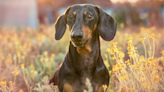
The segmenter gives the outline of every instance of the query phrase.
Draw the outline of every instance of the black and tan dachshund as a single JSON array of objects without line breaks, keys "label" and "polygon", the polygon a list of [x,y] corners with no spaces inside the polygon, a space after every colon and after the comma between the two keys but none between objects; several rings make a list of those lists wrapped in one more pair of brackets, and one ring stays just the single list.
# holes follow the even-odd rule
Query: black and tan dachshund
[{"label": "black and tan dachshund", "polygon": [[86,81],[89,80],[92,86],[93,92],[103,92],[102,84],[103,85],[108,85],[110,77],[108,73],[108,71],[103,62],[100,49],[100,41],[99,36],[101,36],[104,40],[109,41],[113,39],[115,35],[116,31],[117,25],[116,21],[109,15],[100,8],[98,6],[87,4],[79,4],[71,6],[67,9],[65,13],[58,18],[55,25],[56,30],[55,37],[56,40],[60,40],[64,34],[66,29],[66,25],[68,25],[69,26],[70,34],[71,41],[70,42],[69,50],[66,56],[64,61],[61,66],[56,72],[50,81],[50,83],[54,83],[54,85],[58,85],[60,92],[63,92],[65,89],[65,92],[87,92],[87,88]]}]

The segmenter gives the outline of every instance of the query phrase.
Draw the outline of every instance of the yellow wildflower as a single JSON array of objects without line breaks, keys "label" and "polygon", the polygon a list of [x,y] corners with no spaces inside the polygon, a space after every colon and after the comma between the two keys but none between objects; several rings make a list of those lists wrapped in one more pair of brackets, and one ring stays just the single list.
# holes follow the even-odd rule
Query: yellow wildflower
[{"label": "yellow wildflower", "polygon": [[148,36],[148,33],[143,34],[146,36]]},{"label": "yellow wildflower", "polygon": [[144,56],[142,54],[139,58],[139,60],[144,60]]},{"label": "yellow wildflower", "polygon": [[119,90],[115,91],[118,92],[122,92]]},{"label": "yellow wildflower", "polygon": [[51,62],[54,58],[55,57],[49,57],[49,59]]},{"label": "yellow wildflower", "polygon": [[6,59],[5,62],[10,63],[12,63],[12,60],[10,59]]},{"label": "yellow wildflower", "polygon": [[21,64],[20,66],[22,67],[20,68],[24,68],[25,64]]},{"label": "yellow wildflower", "polygon": [[124,62],[128,64],[130,61],[129,59],[126,61]]},{"label": "yellow wildflower", "polygon": [[148,61],[144,60],[143,59],[143,63],[146,63]]},{"label": "yellow wildflower", "polygon": [[33,78],[35,77],[35,69],[32,69],[31,72],[32,79]]},{"label": "yellow wildflower", "polygon": [[115,46],[117,45],[117,42],[114,42],[112,43],[114,47]]},{"label": "yellow wildflower", "polygon": [[114,50],[114,52],[118,53],[118,49],[116,48],[112,49]]},{"label": "yellow wildflower", "polygon": [[136,72],[137,70],[139,73],[140,69],[141,68],[136,68]]},{"label": "yellow wildflower", "polygon": [[124,80],[126,80],[128,78],[126,74],[124,77],[123,75]]},{"label": "yellow wildflower", "polygon": [[44,51],[44,55],[48,55],[48,51]]},{"label": "yellow wildflower", "polygon": [[152,61],[153,60],[151,56],[150,58],[149,56],[148,61]]},{"label": "yellow wildflower", "polygon": [[44,61],[47,62],[49,61],[49,58],[46,57],[45,59],[44,57]]},{"label": "yellow wildflower", "polygon": [[149,82],[145,81],[145,83],[149,89],[150,83]]},{"label": "yellow wildflower", "polygon": [[23,89],[20,89],[19,92],[24,92]]},{"label": "yellow wildflower", "polygon": [[112,70],[113,73],[117,72],[120,68],[121,70],[121,66],[118,64],[114,65],[114,66]]},{"label": "yellow wildflower", "polygon": [[127,49],[129,51],[133,51],[137,49],[136,47],[132,46],[128,46]]},{"label": "yellow wildflower", "polygon": [[112,89],[108,92],[114,92],[114,90]]},{"label": "yellow wildflower", "polygon": [[146,88],[147,87],[146,83],[142,83],[143,87]]},{"label": "yellow wildflower", "polygon": [[106,51],[109,52],[112,50],[109,48],[107,48]]},{"label": "yellow wildflower", "polygon": [[120,81],[123,81],[125,79],[123,78],[125,77],[121,76],[119,77]]},{"label": "yellow wildflower", "polygon": [[135,68],[136,68],[136,65],[131,65],[128,67]]},{"label": "yellow wildflower", "polygon": [[129,56],[130,55],[134,54],[132,52],[128,52]]},{"label": "yellow wildflower", "polygon": [[162,79],[158,76],[160,75],[155,76],[153,77],[153,81],[156,83],[160,80]]},{"label": "yellow wildflower", "polygon": [[11,72],[15,75],[18,75],[20,71],[18,70]]},{"label": "yellow wildflower", "polygon": [[133,58],[135,57],[135,54],[129,55],[132,59]]},{"label": "yellow wildflower", "polygon": [[20,52],[17,52],[17,56],[20,57],[21,56]]},{"label": "yellow wildflower", "polygon": [[125,64],[121,64],[122,69],[123,68],[126,68],[126,65]]},{"label": "yellow wildflower", "polygon": [[43,60],[43,58],[41,58],[38,60],[42,62]]},{"label": "yellow wildflower", "polygon": [[142,70],[145,74],[146,69],[147,68],[143,68]]},{"label": "yellow wildflower", "polygon": [[142,81],[146,80],[146,77],[145,76],[141,76],[140,81]]},{"label": "yellow wildflower", "polygon": [[130,89],[133,90],[135,89],[134,86]]},{"label": "yellow wildflower", "polygon": [[152,62],[152,63],[156,64],[158,60],[157,59],[153,59]]},{"label": "yellow wildflower", "polygon": [[11,55],[9,52],[8,54],[9,58]]},{"label": "yellow wildflower", "polygon": [[107,85],[102,85],[103,89],[106,90],[107,89]]},{"label": "yellow wildflower", "polygon": [[150,62],[146,62],[145,65],[146,67],[150,66]]},{"label": "yellow wildflower", "polygon": [[164,51],[163,49],[160,53],[164,56]]},{"label": "yellow wildflower", "polygon": [[27,53],[28,52],[23,52],[24,57]]},{"label": "yellow wildflower", "polygon": [[113,72],[111,70],[107,72],[110,74]]},{"label": "yellow wildflower", "polygon": [[158,72],[158,70],[154,70],[153,72],[152,70],[152,74],[157,74]]},{"label": "yellow wildflower", "polygon": [[111,57],[111,60],[115,60],[115,57]]},{"label": "yellow wildflower", "polygon": [[138,63],[139,68],[142,64],[139,60]]},{"label": "yellow wildflower", "polygon": [[6,86],[6,81],[0,81],[0,86]]},{"label": "yellow wildflower", "polygon": [[119,55],[120,58],[124,58],[125,55],[122,51]]},{"label": "yellow wildflower", "polygon": [[26,57],[23,55],[20,57],[23,59]]},{"label": "yellow wildflower", "polygon": [[161,60],[160,61],[164,60],[164,57],[161,57],[157,59]]},{"label": "yellow wildflower", "polygon": [[118,60],[119,63],[123,62],[121,61],[123,60]]},{"label": "yellow wildflower", "polygon": [[104,63],[106,67],[110,67],[109,62],[108,64],[108,60],[104,60]]},{"label": "yellow wildflower", "polygon": [[34,65],[32,63],[30,67],[32,68],[30,69],[34,69]]},{"label": "yellow wildflower", "polygon": [[126,39],[131,40],[134,38],[130,36],[130,37]]},{"label": "yellow wildflower", "polygon": [[104,54],[104,55],[107,59],[108,55],[108,54]]},{"label": "yellow wildflower", "polygon": [[157,37],[153,32],[150,36],[149,34],[149,38],[153,38]]},{"label": "yellow wildflower", "polygon": [[135,53],[138,55],[138,51],[136,49]]},{"label": "yellow wildflower", "polygon": [[153,51],[148,51],[149,54],[153,53],[151,52]]},{"label": "yellow wildflower", "polygon": [[126,72],[125,68],[122,68],[121,71],[121,73],[126,73]]},{"label": "yellow wildflower", "polygon": [[127,41],[127,43],[129,46],[132,42],[133,41]]},{"label": "yellow wildflower", "polygon": [[140,38],[140,41],[143,42],[144,42],[144,39],[146,38]]},{"label": "yellow wildflower", "polygon": [[51,54],[51,57],[54,57],[55,55],[56,54]]},{"label": "yellow wildflower", "polygon": [[138,47],[133,47],[132,50],[136,50],[137,48]]},{"label": "yellow wildflower", "polygon": [[0,59],[3,60],[5,59],[3,55],[0,54]]},{"label": "yellow wildflower", "polygon": [[9,81],[9,84],[13,84],[13,82],[11,81]]},{"label": "yellow wildflower", "polygon": [[123,86],[121,86],[121,90],[124,90],[126,88]]},{"label": "yellow wildflower", "polygon": [[114,50],[112,49],[110,52],[111,56],[112,55],[114,54]]}]

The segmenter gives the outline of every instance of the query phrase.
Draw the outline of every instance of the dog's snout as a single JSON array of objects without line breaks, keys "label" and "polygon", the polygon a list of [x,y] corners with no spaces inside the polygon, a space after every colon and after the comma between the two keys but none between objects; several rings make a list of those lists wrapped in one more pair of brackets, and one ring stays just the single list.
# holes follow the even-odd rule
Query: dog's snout
[{"label": "dog's snout", "polygon": [[77,31],[73,31],[71,35],[71,38],[75,40],[81,40],[83,36],[83,32],[81,31],[75,32]]}]

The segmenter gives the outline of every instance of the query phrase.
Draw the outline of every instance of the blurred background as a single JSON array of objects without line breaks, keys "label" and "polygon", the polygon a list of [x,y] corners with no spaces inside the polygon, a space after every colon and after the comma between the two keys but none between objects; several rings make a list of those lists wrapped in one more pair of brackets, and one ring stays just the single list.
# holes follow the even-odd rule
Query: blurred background
[{"label": "blurred background", "polygon": [[[53,75],[57,69],[61,62],[63,62],[65,56],[68,51],[69,41],[70,41],[68,28],[65,34],[59,42],[54,39],[55,29],[54,24],[58,16],[65,12],[68,7],[75,4],[86,4],[84,3],[94,4],[99,6],[103,9],[117,21],[117,32],[115,37],[112,41],[108,42],[101,39],[101,53],[104,60],[108,62],[106,67],[111,71],[113,65],[117,63],[114,61],[114,57],[110,57],[109,53],[113,46],[112,42],[114,42],[118,50],[124,52],[123,57],[124,61],[130,58],[128,51],[127,37],[131,40],[133,46],[136,47],[136,53],[142,56],[149,57],[153,55],[156,58],[161,57],[161,61],[163,59],[161,54],[164,49],[164,0],[0,0],[0,92],[4,92],[6,90],[5,92],[37,92],[34,89],[40,92],[52,92],[53,88],[49,84],[48,86],[48,81]],[[113,82],[118,79],[113,79],[110,84],[110,88],[115,91],[121,89],[119,82],[117,83]],[[161,68],[164,73],[164,62],[160,61]],[[164,82],[162,86],[163,88]],[[155,35],[151,34],[154,33]]]},{"label": "blurred background", "polygon": [[151,27],[149,26],[163,27],[164,13],[164,0],[0,0],[0,26],[15,26],[20,27],[24,26],[25,27],[29,26],[33,28],[38,28],[39,24],[49,25],[53,24],[56,20],[58,16],[64,12],[68,6],[70,6],[74,4],[83,4],[88,3],[97,5],[103,8],[107,13],[111,15],[117,20],[118,24],[118,28],[122,28],[130,26],[140,26]]}]

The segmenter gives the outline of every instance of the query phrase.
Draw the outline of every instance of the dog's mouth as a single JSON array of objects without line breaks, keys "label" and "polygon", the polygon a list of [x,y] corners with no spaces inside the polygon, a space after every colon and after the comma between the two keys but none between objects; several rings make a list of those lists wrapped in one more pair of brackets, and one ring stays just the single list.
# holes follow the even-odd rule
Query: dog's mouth
[{"label": "dog's mouth", "polygon": [[83,41],[75,41],[71,40],[72,44],[76,47],[84,47],[85,45],[88,41],[89,40]]}]

